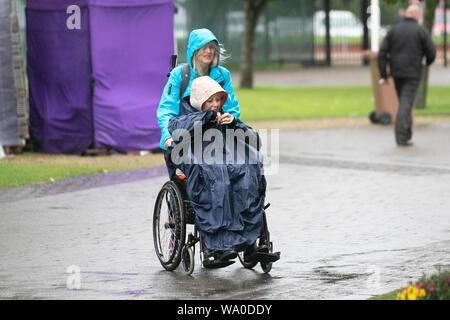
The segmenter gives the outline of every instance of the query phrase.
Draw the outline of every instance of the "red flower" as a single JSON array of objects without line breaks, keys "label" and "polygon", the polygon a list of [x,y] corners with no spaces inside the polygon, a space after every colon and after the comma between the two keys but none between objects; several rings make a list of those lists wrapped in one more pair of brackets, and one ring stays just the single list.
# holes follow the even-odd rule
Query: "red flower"
[{"label": "red flower", "polygon": [[434,289],[432,285],[430,285],[428,286],[428,290],[431,294],[434,290]]}]

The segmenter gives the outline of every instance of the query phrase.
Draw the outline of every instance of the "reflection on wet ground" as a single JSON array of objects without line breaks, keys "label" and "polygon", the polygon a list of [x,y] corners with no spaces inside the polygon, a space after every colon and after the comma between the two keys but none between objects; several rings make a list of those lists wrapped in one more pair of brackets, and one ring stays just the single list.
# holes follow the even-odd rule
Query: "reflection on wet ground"
[{"label": "reflection on wet ground", "polygon": [[[48,186],[16,188],[2,191],[0,197],[0,298],[7,299],[364,299],[402,287],[426,273],[436,272],[437,265],[450,265],[450,230],[449,219],[450,195],[450,146],[439,143],[449,135],[448,125],[418,127],[414,149],[397,149],[392,143],[392,131],[385,128],[283,132],[280,141],[290,141],[289,145],[281,144],[280,171],[268,177],[267,202],[271,203],[267,216],[275,251],[281,251],[281,260],[274,264],[270,274],[264,274],[258,265],[252,270],[244,269],[238,261],[226,269],[210,270],[202,268],[198,253],[195,259],[196,268],[191,276],[186,276],[180,268],[173,272],[164,271],[154,253],[152,231],[152,212],[156,195],[167,178],[164,167],[122,174],[122,181],[118,175],[75,179]],[[71,280],[80,283],[80,290],[70,290]],[[112,179],[108,183],[101,179]]]},{"label": "reflection on wet ground", "polygon": [[431,167],[405,164],[377,163],[370,162],[352,161],[343,160],[303,157],[283,156],[279,159],[282,163],[286,163],[307,166],[347,169],[369,171],[374,171],[391,173],[409,175],[407,176],[414,175],[418,176],[425,175],[433,175],[450,174],[450,168]]}]

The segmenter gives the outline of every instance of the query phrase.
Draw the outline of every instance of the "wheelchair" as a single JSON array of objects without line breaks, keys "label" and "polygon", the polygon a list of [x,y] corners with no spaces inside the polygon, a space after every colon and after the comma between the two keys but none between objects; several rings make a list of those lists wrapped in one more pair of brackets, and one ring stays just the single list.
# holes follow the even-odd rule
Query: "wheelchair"
[{"label": "wheelchair", "polygon": [[[183,271],[189,276],[193,271],[195,263],[194,259],[195,253],[195,246],[199,241],[200,245],[200,262],[202,258],[203,251],[201,238],[195,225],[195,213],[188,199],[186,191],[186,177],[174,175],[172,179],[164,184],[157,196],[153,216],[153,237],[156,254],[161,264],[166,270],[171,271],[175,270],[181,263]],[[265,245],[269,248],[269,252],[273,253],[273,245],[270,238],[265,211],[271,204],[267,204],[264,208],[263,215],[263,224],[261,232],[256,242],[260,245]],[[271,271],[273,262],[249,262],[244,261],[244,252],[239,252],[238,257],[244,268],[252,269],[259,263],[264,273],[268,273]],[[188,234],[186,240],[187,225],[194,225],[193,231]]]}]

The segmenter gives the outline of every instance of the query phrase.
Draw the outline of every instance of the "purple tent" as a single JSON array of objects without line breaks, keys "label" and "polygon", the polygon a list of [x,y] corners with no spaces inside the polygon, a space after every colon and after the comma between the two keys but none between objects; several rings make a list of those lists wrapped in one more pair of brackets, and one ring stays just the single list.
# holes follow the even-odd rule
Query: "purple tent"
[{"label": "purple tent", "polygon": [[[156,119],[156,111],[165,82],[173,49],[173,0],[41,0],[27,2],[28,69],[30,93],[30,130],[31,136],[39,151],[50,153],[67,153],[80,154],[89,147],[101,148],[105,147],[124,152],[155,149],[159,147],[160,131]],[[66,24],[72,13],[65,12],[70,5],[77,5],[80,9],[80,28],[69,29]]]}]

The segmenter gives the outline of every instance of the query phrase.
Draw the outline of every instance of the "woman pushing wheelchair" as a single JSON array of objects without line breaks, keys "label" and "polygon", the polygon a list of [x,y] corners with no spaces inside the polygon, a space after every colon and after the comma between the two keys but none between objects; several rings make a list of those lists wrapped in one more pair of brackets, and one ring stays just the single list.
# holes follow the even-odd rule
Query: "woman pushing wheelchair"
[{"label": "woman pushing wheelchair", "polygon": [[273,253],[271,243],[261,240],[261,234],[268,233],[264,210],[266,182],[263,172],[262,160],[259,151],[260,143],[258,134],[239,119],[240,111],[232,86],[229,71],[220,65],[220,46],[213,33],[205,28],[191,31],[187,52],[187,66],[179,66],[172,71],[165,87],[157,113],[158,120],[162,133],[160,147],[165,150],[165,157],[171,180],[180,172],[185,176],[185,191],[191,207],[195,213],[195,226],[200,234],[204,268],[218,268],[232,264],[239,253],[243,253],[241,261],[245,266],[253,266],[259,262],[267,265],[280,259],[280,252]]}]

